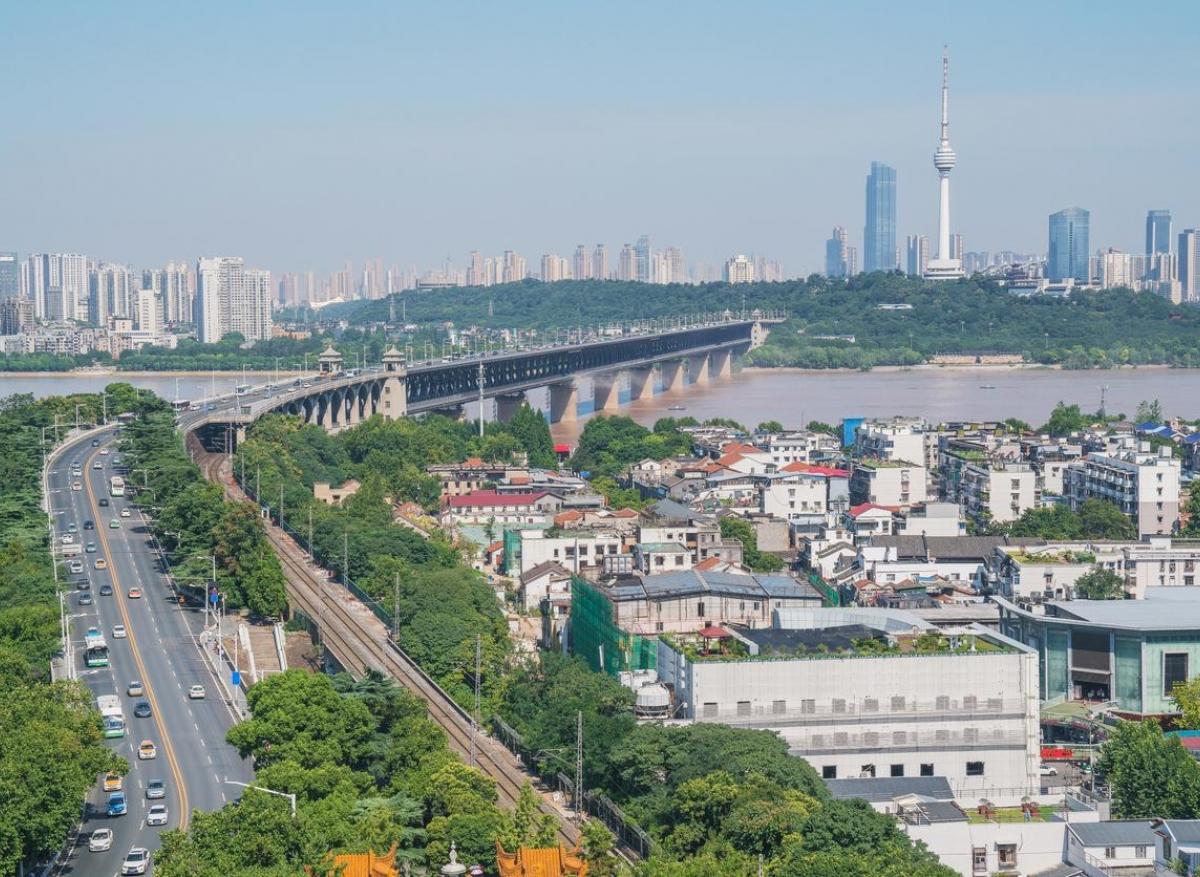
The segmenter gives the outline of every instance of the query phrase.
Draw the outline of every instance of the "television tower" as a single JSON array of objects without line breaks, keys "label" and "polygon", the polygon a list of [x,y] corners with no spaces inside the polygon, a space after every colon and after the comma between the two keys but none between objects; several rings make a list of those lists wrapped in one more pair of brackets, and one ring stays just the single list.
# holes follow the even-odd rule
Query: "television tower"
[{"label": "television tower", "polygon": [[951,249],[949,176],[956,163],[956,156],[949,143],[949,122],[948,117],[949,95],[949,68],[948,49],[944,46],[942,64],[941,116],[940,140],[934,155],[934,164],[939,176],[939,192],[940,198],[939,211],[938,246],[936,257],[928,262],[924,276],[928,279],[954,279],[963,277],[961,258],[952,258]]}]

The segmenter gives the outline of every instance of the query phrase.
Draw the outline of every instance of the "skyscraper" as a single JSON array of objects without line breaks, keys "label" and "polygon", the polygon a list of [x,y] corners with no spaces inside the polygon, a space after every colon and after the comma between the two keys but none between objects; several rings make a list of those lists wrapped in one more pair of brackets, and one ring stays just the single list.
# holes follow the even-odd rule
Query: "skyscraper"
[{"label": "skyscraper", "polygon": [[647,235],[643,235],[638,238],[634,250],[636,258],[636,273],[634,279],[643,282],[652,282],[651,244]]},{"label": "skyscraper", "polygon": [[270,272],[245,268],[243,259],[239,257],[200,258],[197,264],[197,289],[194,306],[198,340],[204,343],[213,343],[230,333],[239,333],[248,341],[262,340],[271,337],[271,283]]},{"label": "skyscraper", "polygon": [[1146,233],[1145,254],[1149,256],[1158,253],[1171,253],[1171,234],[1172,222],[1170,210],[1151,210],[1147,212],[1146,223]]},{"label": "skyscraper", "polygon": [[753,282],[755,278],[754,262],[745,255],[740,254],[726,261],[725,268],[725,281],[730,284],[747,283]]},{"label": "skyscraper", "polygon": [[466,285],[471,286],[481,286],[485,285],[483,259],[478,250],[472,250],[469,255],[466,281]]},{"label": "skyscraper", "polygon": [[624,244],[619,254],[617,273],[619,280],[630,281],[637,279],[637,257],[633,247],[628,244]]},{"label": "skyscraper", "polygon": [[864,268],[865,272],[880,271],[890,271],[896,269],[896,200],[897,178],[895,169],[881,162],[872,161],[866,181],[866,222],[864,230]]},{"label": "skyscraper", "polygon": [[591,275],[590,264],[584,244],[578,244],[575,251],[573,259],[573,269],[572,274],[574,279],[579,280],[588,279]]},{"label": "skyscraper", "polygon": [[928,237],[924,235],[909,235],[906,240],[906,250],[907,274],[919,277],[924,275],[929,259],[929,246]]},{"label": "skyscraper", "polygon": [[1177,267],[1181,301],[1191,303],[1200,303],[1200,229],[1193,228],[1182,231],[1178,237]]},{"label": "skyscraper", "polygon": [[825,274],[829,277],[844,277],[849,274],[847,252],[847,237],[846,230],[840,226],[835,226],[832,232],[831,238],[826,241],[825,254]]},{"label": "skyscraper", "polygon": [[1090,213],[1084,209],[1073,206],[1053,214],[1049,218],[1049,241],[1046,278],[1056,282],[1071,278],[1082,283],[1088,282],[1090,276],[1089,265],[1089,235]]},{"label": "skyscraper", "polygon": [[672,246],[665,249],[663,256],[664,261],[667,267],[665,283],[684,283],[687,279],[682,252],[680,248]]},{"label": "skyscraper", "polygon": [[0,252],[0,300],[19,297],[20,293],[20,266],[17,252]]},{"label": "skyscraper", "polygon": [[936,258],[928,262],[925,276],[930,279],[951,279],[963,277],[961,258],[955,258],[951,251],[949,174],[956,164],[956,156],[949,144],[948,99],[948,50],[944,49],[941,100],[941,124],[939,144],[934,155],[934,164],[939,176],[939,211],[938,246]]},{"label": "skyscraper", "polygon": [[598,243],[592,253],[592,262],[591,275],[594,279],[605,280],[609,279],[610,273],[609,257],[606,245]]}]

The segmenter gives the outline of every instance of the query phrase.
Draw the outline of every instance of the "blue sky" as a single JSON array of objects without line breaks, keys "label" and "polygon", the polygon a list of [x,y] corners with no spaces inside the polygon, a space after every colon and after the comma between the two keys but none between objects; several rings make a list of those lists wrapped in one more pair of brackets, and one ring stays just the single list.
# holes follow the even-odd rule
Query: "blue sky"
[{"label": "blue sky", "polygon": [[1092,244],[1140,251],[1145,210],[1172,208],[1177,228],[1200,225],[1200,16],[1193,0],[1161,0],[1150,8],[1123,2],[786,2],[596,3],[224,2],[66,2],[8,4],[0,53],[6,122],[0,131],[0,249],[80,251],[137,265],[225,252],[276,270],[327,270],[368,257],[429,266],[449,255],[461,264],[468,250],[569,253],[577,242],[619,245],[647,232],[656,245],[679,244],[689,261],[716,262],[739,250],[766,253],[794,272],[819,269],[829,228],[840,223],[861,243],[864,175],[872,158],[898,167],[900,235],[935,232],[936,180],[930,158],[936,143],[941,44],[952,52],[953,225],[969,248],[1045,250],[1046,214],[1076,204],[1092,210]]}]

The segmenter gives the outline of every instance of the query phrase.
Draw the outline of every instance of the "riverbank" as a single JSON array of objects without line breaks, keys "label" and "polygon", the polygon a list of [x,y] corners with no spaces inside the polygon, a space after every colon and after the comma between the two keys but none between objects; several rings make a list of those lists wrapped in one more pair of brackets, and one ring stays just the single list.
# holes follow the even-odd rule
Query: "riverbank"
[{"label": "riverbank", "polygon": [[1027,371],[1086,373],[1110,373],[1143,371],[1190,371],[1163,364],[1122,365],[1101,369],[1066,369],[1061,364],[1021,363],[925,363],[914,365],[880,365],[867,370],[838,368],[834,369],[815,369],[783,366],[777,367],[747,366],[740,369],[738,373],[750,375],[790,374],[801,375],[858,374],[877,374],[963,371],[977,373],[990,371],[1000,373]]}]

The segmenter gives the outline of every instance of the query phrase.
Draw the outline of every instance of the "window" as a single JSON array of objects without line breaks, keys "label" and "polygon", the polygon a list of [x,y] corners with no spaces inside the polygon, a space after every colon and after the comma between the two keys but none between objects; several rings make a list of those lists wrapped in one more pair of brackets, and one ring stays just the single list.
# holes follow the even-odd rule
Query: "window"
[{"label": "window", "polygon": [[874,698],[866,698],[863,703],[863,712],[877,712],[879,707],[878,700]]},{"label": "window", "polygon": [[714,702],[709,702],[702,705],[702,715],[705,717],[716,717],[718,714],[718,705]]},{"label": "window", "polygon": [[896,712],[904,712],[906,704],[904,696],[893,696],[891,699],[891,711]]},{"label": "window", "polygon": [[1017,864],[1017,848],[1016,844],[997,844],[998,866],[1003,869],[1008,868],[1015,868]]},{"label": "window", "polygon": [[963,730],[963,743],[974,743],[978,742],[978,728],[968,727]]},{"label": "window", "polygon": [[974,711],[977,707],[977,697],[968,695],[963,698],[963,709],[969,711]]},{"label": "window", "polygon": [[845,699],[834,699],[832,702],[832,713],[846,713],[846,703]]},{"label": "window", "polygon": [[1135,858],[1141,858],[1143,859],[1148,857],[1148,850],[1147,846],[1143,845],[1135,846]]},{"label": "window", "polygon": [[903,731],[892,731],[892,744],[895,746],[904,746],[907,742],[907,732]]},{"label": "window", "polygon": [[1001,711],[1003,707],[1003,703],[1001,698],[988,698],[987,703],[987,709],[993,712],[997,712]]},{"label": "window", "polygon": [[703,601],[697,602],[697,617],[705,617],[705,605]]},{"label": "window", "polygon": [[925,777],[930,777],[934,776],[934,765],[931,763],[922,763],[920,766],[920,776]]},{"label": "window", "polygon": [[815,699],[802,699],[800,711],[803,714],[815,714]]},{"label": "window", "polygon": [[655,623],[655,628],[656,632],[664,632],[664,623],[660,621]]},{"label": "window", "polygon": [[863,745],[866,747],[874,748],[879,746],[880,741],[878,732],[867,732],[863,734]]},{"label": "window", "polygon": [[822,775],[823,779],[837,779],[837,767],[834,765],[826,765],[822,767]]},{"label": "window", "polygon": [[974,847],[972,851],[972,868],[973,874],[979,875],[988,873],[987,856],[987,852],[985,847]]},{"label": "window", "polygon": [[860,777],[867,778],[874,778],[876,775],[876,769],[874,764],[865,764],[861,766]]},{"label": "window", "polygon": [[787,705],[785,700],[774,700],[772,704],[772,712],[776,714],[782,714],[787,712]]},{"label": "window", "polygon": [[984,762],[980,761],[970,761],[966,763],[965,772],[967,776],[984,776]]},{"label": "window", "polygon": [[1175,685],[1186,683],[1188,675],[1188,653],[1165,653],[1163,660],[1163,696],[1171,696]]},{"label": "window", "polygon": [[936,710],[941,711],[948,711],[950,708],[950,697],[943,695],[936,697],[935,706]]},{"label": "window", "polygon": [[738,716],[749,716],[751,713],[751,705],[750,701],[738,701],[736,707],[736,712]]},{"label": "window", "polygon": [[904,764],[892,764],[890,767],[890,777],[904,777],[905,773]]},{"label": "window", "polygon": [[1116,847],[1109,846],[1104,848],[1104,858],[1109,859],[1116,859]]}]

